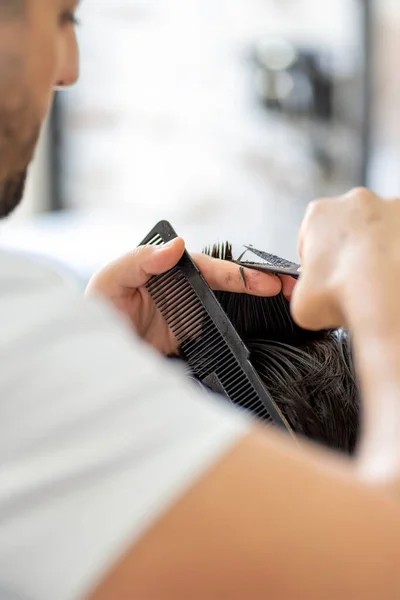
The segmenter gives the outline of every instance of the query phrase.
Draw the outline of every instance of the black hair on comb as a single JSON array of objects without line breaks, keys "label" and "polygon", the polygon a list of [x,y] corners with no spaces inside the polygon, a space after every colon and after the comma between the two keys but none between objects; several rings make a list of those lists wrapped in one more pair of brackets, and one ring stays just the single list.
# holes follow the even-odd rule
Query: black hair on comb
[{"label": "black hair on comb", "polygon": [[[152,277],[146,286],[155,303],[177,339],[183,356],[187,361],[194,376],[213,390],[229,398],[234,404],[252,412],[257,416],[291,432],[291,427],[276,404],[268,393],[249,360],[249,352],[210,288],[202,276],[189,254],[185,251],[179,263],[166,273]],[[141,245],[161,245],[177,237],[176,233],[167,221],[160,221],[146,237]],[[231,252],[231,247],[227,244],[223,250],[227,253]]]}]

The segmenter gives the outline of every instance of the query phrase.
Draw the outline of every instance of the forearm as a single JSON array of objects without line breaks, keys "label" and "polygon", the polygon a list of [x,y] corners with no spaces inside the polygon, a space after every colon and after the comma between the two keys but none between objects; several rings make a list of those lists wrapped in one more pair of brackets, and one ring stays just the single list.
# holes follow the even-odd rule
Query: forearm
[{"label": "forearm", "polygon": [[370,278],[359,285],[358,292],[354,291],[349,302],[348,321],[353,334],[356,368],[362,396],[362,433],[358,455],[359,472],[367,479],[387,486],[400,495],[400,328],[399,283],[391,273],[386,275],[381,273],[378,277]]}]

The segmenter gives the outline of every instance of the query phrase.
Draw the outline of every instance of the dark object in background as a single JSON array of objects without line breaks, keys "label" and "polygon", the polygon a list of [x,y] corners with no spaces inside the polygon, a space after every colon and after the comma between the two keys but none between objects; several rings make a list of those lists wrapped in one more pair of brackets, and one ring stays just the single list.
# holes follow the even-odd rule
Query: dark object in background
[{"label": "dark object in background", "polygon": [[374,32],[374,17],[372,4],[372,0],[359,0],[361,12],[362,52],[363,59],[362,72],[363,87],[361,95],[362,107],[362,123],[360,141],[362,158],[361,162],[360,185],[368,187],[369,181],[370,169],[373,150],[373,128],[374,104],[374,63],[376,42]]},{"label": "dark object in background", "polygon": [[327,122],[331,121],[333,114],[333,92],[334,88],[333,75],[329,67],[329,58],[320,51],[298,48],[285,39],[265,39],[258,44],[255,53],[255,59],[257,67],[258,95],[268,110],[274,110],[298,117],[305,116]]},{"label": "dark object in background", "polygon": [[253,53],[256,70],[257,92],[259,99],[266,109],[288,117],[309,122],[307,134],[310,138],[311,151],[315,162],[322,168],[326,176],[330,178],[335,175],[335,159],[324,139],[329,137],[337,125],[344,127],[349,131],[354,131],[358,166],[354,178],[353,185],[368,186],[373,149],[374,83],[374,61],[376,54],[376,42],[374,32],[374,13],[372,0],[357,0],[359,21],[355,24],[354,38],[359,40],[358,72],[355,76],[350,97],[350,104],[357,107],[356,114],[349,114],[349,107],[337,106],[337,92],[345,93],[346,98],[349,103],[348,85],[350,82],[337,77],[333,68],[333,54],[319,48],[300,47],[284,38],[264,38],[257,43]]},{"label": "dark object in background", "polygon": [[48,208],[49,212],[58,212],[68,208],[65,204],[63,196],[63,189],[62,180],[63,172],[62,167],[64,158],[63,137],[64,130],[63,125],[63,110],[60,92],[55,92],[52,109],[50,114],[49,133],[50,138],[49,142],[50,184],[49,206]]},{"label": "dark object in background", "polygon": [[[354,452],[357,442],[359,426],[359,401],[349,340],[346,331],[311,332],[298,327],[291,317],[289,304],[282,294],[274,298],[262,298],[249,295],[224,292],[216,292],[216,297],[250,351],[250,360],[273,399],[285,416],[295,432],[331,448],[350,454]],[[220,244],[206,250],[206,254],[232,261],[231,246]]]},{"label": "dark object in background", "polygon": [[[332,58],[327,51],[298,47],[283,38],[265,38],[258,43],[255,50],[256,80],[258,98],[266,110],[275,112],[286,118],[297,120],[298,125],[306,123],[310,146],[310,151],[314,161],[322,168],[326,177],[332,177],[334,170],[333,158],[325,140],[334,123],[334,74],[331,66]],[[291,127],[296,126],[296,122],[291,121]]]}]

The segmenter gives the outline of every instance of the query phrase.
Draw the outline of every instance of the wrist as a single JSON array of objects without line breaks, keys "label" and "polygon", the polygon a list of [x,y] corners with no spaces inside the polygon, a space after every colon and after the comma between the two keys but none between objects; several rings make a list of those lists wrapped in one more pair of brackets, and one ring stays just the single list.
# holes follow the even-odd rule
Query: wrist
[{"label": "wrist", "polygon": [[355,336],[385,338],[390,339],[400,334],[400,312],[399,308],[400,286],[400,272],[397,277],[396,269],[389,269],[387,265],[377,264],[373,260],[364,268],[358,268],[357,272],[348,277],[342,298],[342,309],[346,320],[346,324]]},{"label": "wrist", "polygon": [[400,428],[400,312],[398,306],[400,277],[396,277],[395,268],[371,264],[368,269],[360,270],[346,287],[343,304],[349,327],[352,333],[356,370],[362,397],[362,437],[359,444],[358,457],[359,474],[371,482],[385,486],[389,489],[398,488],[400,480],[400,445],[398,432]]}]

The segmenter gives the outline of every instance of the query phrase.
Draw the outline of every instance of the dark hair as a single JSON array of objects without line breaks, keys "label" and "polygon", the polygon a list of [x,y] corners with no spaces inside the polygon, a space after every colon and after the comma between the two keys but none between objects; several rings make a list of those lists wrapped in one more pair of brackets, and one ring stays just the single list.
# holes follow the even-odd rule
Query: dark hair
[{"label": "dark hair", "polygon": [[[282,294],[272,298],[262,298],[249,295],[224,292],[216,292],[217,298],[250,351],[250,359],[266,387],[296,433],[348,454],[353,453],[357,442],[359,423],[359,402],[348,333],[342,330],[313,332],[298,327],[291,316],[289,303]],[[214,247],[212,253],[208,248],[207,253],[230,260],[231,254],[225,250],[221,255],[221,247]]]}]

